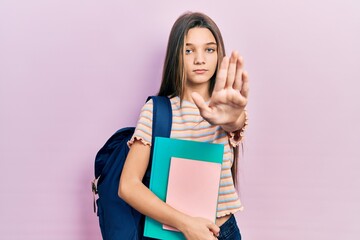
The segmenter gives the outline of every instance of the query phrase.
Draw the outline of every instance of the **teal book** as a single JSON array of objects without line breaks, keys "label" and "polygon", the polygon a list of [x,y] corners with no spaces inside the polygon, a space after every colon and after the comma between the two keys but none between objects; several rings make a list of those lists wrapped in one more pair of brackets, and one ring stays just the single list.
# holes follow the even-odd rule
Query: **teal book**
[{"label": "teal book", "polygon": [[[169,173],[171,161],[172,158],[180,158],[222,164],[224,149],[224,144],[218,144],[185,140],[157,137],[156,136],[154,145],[151,174],[150,179],[150,190],[162,200],[166,203],[167,190],[169,178]],[[163,224],[149,217],[145,218],[144,236],[165,240],[185,240],[185,238],[181,232],[170,230],[163,227]],[[218,178],[220,176],[213,176]]]}]

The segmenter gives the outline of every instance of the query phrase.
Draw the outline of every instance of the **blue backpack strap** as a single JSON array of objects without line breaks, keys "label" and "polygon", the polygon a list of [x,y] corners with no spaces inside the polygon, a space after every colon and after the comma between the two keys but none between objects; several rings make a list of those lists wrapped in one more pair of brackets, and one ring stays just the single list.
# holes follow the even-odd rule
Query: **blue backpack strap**
[{"label": "blue backpack strap", "polygon": [[152,99],[153,101],[153,112],[152,133],[152,141],[153,143],[156,136],[165,137],[170,137],[171,128],[172,122],[172,112],[171,103],[169,98],[165,96],[149,96],[148,100]]}]

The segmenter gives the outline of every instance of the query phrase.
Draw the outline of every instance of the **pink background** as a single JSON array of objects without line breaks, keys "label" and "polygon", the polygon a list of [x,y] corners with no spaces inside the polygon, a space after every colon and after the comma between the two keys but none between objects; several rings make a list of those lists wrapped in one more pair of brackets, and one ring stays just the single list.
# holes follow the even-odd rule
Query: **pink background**
[{"label": "pink background", "polygon": [[139,111],[147,96],[155,93],[159,86],[166,43],[171,26],[177,17],[186,10],[199,10],[208,14],[217,22],[223,33],[228,53],[235,48],[244,56],[251,83],[251,93],[249,105],[250,122],[245,145],[245,159],[240,162],[240,193],[246,210],[236,215],[245,240],[360,239],[360,126],[360,66],[360,3],[355,0],[317,0],[287,1],[283,0],[215,1],[146,1],[44,0],[23,1],[1,0],[0,5],[0,127],[0,239],[93,240],[101,238],[97,218],[92,211],[92,196],[89,184],[93,177],[94,156],[107,138],[118,128],[135,124]]}]

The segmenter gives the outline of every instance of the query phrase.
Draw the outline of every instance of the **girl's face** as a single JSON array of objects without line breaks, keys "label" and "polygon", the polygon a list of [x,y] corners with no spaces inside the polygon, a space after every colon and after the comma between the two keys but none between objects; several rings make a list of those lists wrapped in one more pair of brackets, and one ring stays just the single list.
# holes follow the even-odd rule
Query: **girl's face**
[{"label": "girl's face", "polygon": [[196,27],[190,29],[185,37],[184,48],[184,69],[186,77],[186,86],[198,86],[203,85],[208,87],[210,82],[210,78],[214,75],[217,65],[217,44],[215,39],[213,35],[209,29],[205,28]]}]

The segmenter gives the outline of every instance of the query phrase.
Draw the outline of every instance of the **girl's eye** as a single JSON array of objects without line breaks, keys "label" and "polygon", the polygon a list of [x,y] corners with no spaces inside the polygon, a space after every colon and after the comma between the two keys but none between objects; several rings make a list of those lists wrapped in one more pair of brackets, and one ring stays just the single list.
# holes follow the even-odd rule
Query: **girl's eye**
[{"label": "girl's eye", "polygon": [[191,51],[193,50],[187,49],[185,50],[185,54],[189,54],[193,52]]},{"label": "girl's eye", "polygon": [[215,49],[214,48],[208,48],[205,50],[209,53],[211,53],[215,52]]}]

